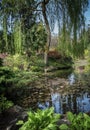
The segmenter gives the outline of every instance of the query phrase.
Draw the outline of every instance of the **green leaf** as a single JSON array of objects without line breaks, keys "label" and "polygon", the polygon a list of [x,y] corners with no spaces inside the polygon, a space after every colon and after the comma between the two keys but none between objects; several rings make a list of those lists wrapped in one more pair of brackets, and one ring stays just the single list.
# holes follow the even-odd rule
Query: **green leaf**
[{"label": "green leaf", "polygon": [[89,121],[90,121],[90,117],[86,114],[85,113],[83,114],[85,119]]},{"label": "green leaf", "polygon": [[59,129],[60,127],[60,130],[68,130],[69,127],[65,124],[61,124],[63,125],[60,125]]},{"label": "green leaf", "polygon": [[20,120],[15,124],[17,125],[21,125],[25,123],[21,120]]},{"label": "green leaf", "polygon": [[68,112],[67,115],[68,120],[71,122],[74,120],[74,115],[70,112]]},{"label": "green leaf", "polygon": [[49,124],[47,128],[51,130],[57,130],[57,126],[54,124]]}]

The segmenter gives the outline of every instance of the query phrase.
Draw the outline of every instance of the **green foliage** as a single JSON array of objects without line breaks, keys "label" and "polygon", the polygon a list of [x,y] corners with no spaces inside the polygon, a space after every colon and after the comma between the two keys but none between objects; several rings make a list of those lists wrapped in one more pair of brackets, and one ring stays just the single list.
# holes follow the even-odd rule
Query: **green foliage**
[{"label": "green foliage", "polygon": [[[59,50],[62,56],[67,56],[65,55],[70,56],[71,56],[70,53],[71,45],[71,41],[70,34],[71,36],[70,31],[71,30],[69,30],[65,28],[63,29],[62,29],[58,39],[58,47],[57,45],[58,52]],[[67,23],[63,23],[65,24]],[[65,25],[65,26],[66,26],[67,25]]]},{"label": "green foliage", "polygon": [[47,109],[42,111],[43,110],[39,110],[36,112],[28,112],[28,119],[25,123],[22,121],[20,121],[16,124],[20,125],[23,124],[21,128],[18,130],[57,130],[58,127],[57,127],[56,123],[60,117],[60,115],[56,114],[54,114],[54,112],[53,108],[49,108],[51,109]]},{"label": "green foliage", "polygon": [[26,70],[28,66],[28,63],[26,57],[24,55],[16,54],[14,55],[10,55],[4,59],[4,64],[10,68],[14,70]]},{"label": "green foliage", "polygon": [[65,124],[61,124],[59,128],[61,129],[59,130],[70,130],[68,129],[69,127]]},{"label": "green foliage", "polygon": [[14,34],[13,32],[14,38],[14,43],[15,55],[16,53],[20,54],[22,50],[22,35],[21,26],[21,22],[16,21],[14,27],[15,25],[14,30]]},{"label": "green foliage", "polygon": [[8,85],[10,85],[11,81],[10,79],[14,78],[15,74],[14,76],[14,73],[10,68],[6,67],[0,67],[0,94],[4,93],[7,88]]},{"label": "green foliage", "polygon": [[8,52],[8,39],[7,35],[8,37],[7,32],[7,16],[4,16],[3,21],[3,39],[5,42],[5,51]]},{"label": "green foliage", "polygon": [[26,38],[26,44],[25,45],[27,49],[31,48],[31,50],[39,52],[37,51],[42,50],[44,50],[44,47],[46,43],[47,37],[46,31],[44,25],[41,23],[36,23],[36,25],[35,23],[27,33]]},{"label": "green foliage", "polygon": [[7,80],[14,77],[14,73],[13,72],[10,68],[6,67],[0,67],[0,77],[1,75],[0,80],[0,85],[4,83],[5,82],[7,82]]},{"label": "green foliage", "polygon": [[69,123],[70,124],[66,124],[62,123],[59,127],[59,124],[58,127],[56,123],[59,119],[60,121],[60,114],[58,115],[59,114],[54,114],[53,108],[49,108],[51,109],[47,109],[42,111],[43,110],[39,110],[36,112],[28,112],[28,120],[25,122],[24,123],[21,119],[17,124],[18,125],[22,125],[19,130],[30,130],[28,129],[33,130],[60,130],[58,129],[63,130],[89,130],[90,128],[90,116],[88,116],[88,115],[84,113],[80,113],[77,115],[70,112],[68,112],[66,116],[67,116],[67,120]]},{"label": "green foliage", "polygon": [[18,88],[23,87],[29,87],[31,83],[37,81],[39,78],[41,74],[36,72],[33,72],[29,71],[31,72],[25,71],[19,71],[15,73],[15,78],[11,79],[13,80],[13,87],[16,88],[20,87]]},{"label": "green foliage", "polygon": [[37,72],[27,71],[22,70],[24,71],[18,71],[20,70],[16,71],[11,71],[13,70],[8,67],[0,67],[0,94],[5,94],[6,92],[10,92],[8,91],[14,89],[12,88],[17,89],[19,87],[20,88],[21,87],[25,87],[30,86],[31,83],[36,81],[40,78],[41,74],[42,73]]},{"label": "green foliage", "polygon": [[0,57],[0,68],[3,64],[3,61]]},{"label": "green foliage", "polygon": [[[1,37],[0,40],[0,51],[4,52],[5,51],[9,52],[10,53],[15,54],[17,51],[17,53],[21,53],[23,47],[23,43],[27,43],[26,44],[28,43],[24,42],[26,35],[28,31],[35,22],[36,14],[36,12],[35,14],[33,10],[32,12],[32,8],[35,7],[35,3],[37,3],[33,0],[28,1],[26,0],[19,0],[21,1],[14,0],[10,1],[12,0],[5,1],[7,0],[3,0],[1,1],[0,2],[0,26],[2,30],[2,34],[0,36]],[[31,10],[28,11],[29,7]]]},{"label": "green foliage", "polygon": [[14,76],[14,74],[12,70],[10,68],[6,67],[0,67],[0,76],[3,77],[4,75],[5,80],[7,78],[8,79]]},{"label": "green foliage", "polygon": [[5,110],[14,105],[13,104],[12,102],[7,100],[7,98],[2,95],[0,97],[0,113],[1,113]]},{"label": "green foliage", "polygon": [[58,59],[52,58],[54,59],[50,58],[49,59],[49,64],[47,65],[52,66],[58,69],[71,68],[72,68],[73,62],[72,58],[68,56],[69,57],[65,56],[60,59]]},{"label": "green foliage", "polygon": [[43,72],[44,71],[44,67],[45,67],[44,61],[41,55],[41,57],[39,56],[37,56],[33,55],[32,57],[31,55],[29,62],[29,66],[28,67],[30,68],[27,68],[31,71],[36,72]]},{"label": "green foliage", "polygon": [[85,114],[81,113],[77,114],[79,115],[73,114],[70,112],[67,113],[67,118],[70,123],[69,125],[63,124],[60,126],[60,130],[64,130],[65,127],[65,130],[89,130],[90,128],[90,116],[88,116],[88,115],[84,113]]}]

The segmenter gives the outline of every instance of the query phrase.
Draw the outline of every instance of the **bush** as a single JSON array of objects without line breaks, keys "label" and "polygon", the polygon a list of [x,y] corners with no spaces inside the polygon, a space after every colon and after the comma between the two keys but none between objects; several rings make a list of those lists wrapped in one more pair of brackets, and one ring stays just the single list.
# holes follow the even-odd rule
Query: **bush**
[{"label": "bush", "polygon": [[3,66],[3,59],[0,58],[0,67]]},{"label": "bush", "polygon": [[17,125],[21,125],[22,123],[22,127],[18,130],[57,130],[58,126],[57,127],[56,123],[60,117],[60,115],[56,114],[54,114],[54,109],[52,108],[48,109],[41,111],[43,110],[39,110],[36,112],[28,112],[28,120],[24,123],[23,121],[19,121],[17,124]]},{"label": "bush", "polygon": [[4,93],[8,86],[9,85],[10,85],[12,81],[10,80],[13,79],[15,75],[13,71],[9,68],[7,67],[0,67],[0,94]]},{"label": "bush", "polygon": [[37,72],[43,72],[44,70],[45,65],[44,62],[43,58],[38,56],[31,56],[30,59],[29,63],[29,67],[30,71]]},{"label": "bush", "polygon": [[7,98],[2,95],[0,97],[0,113],[5,112],[3,111],[9,108],[9,107],[13,106],[13,103],[12,102],[7,100]]},{"label": "bush", "polygon": [[14,70],[26,70],[28,66],[28,63],[26,57],[24,55],[16,54],[14,55],[10,55],[4,59],[4,65],[9,67],[13,69]]},{"label": "bush", "polygon": [[36,111],[38,112],[28,112],[28,120],[25,122],[24,123],[21,119],[17,124],[18,125],[23,125],[18,129],[21,130],[90,130],[90,118],[87,114],[83,113],[80,113],[77,115],[70,112],[67,112],[66,117],[67,117],[67,121],[65,121],[65,123],[61,121],[60,126],[58,125],[60,124],[57,125],[58,120],[60,123],[60,114],[54,114],[53,108],[49,108],[51,109],[41,110]]},{"label": "bush", "polygon": [[67,118],[70,123],[70,125],[63,124],[60,126],[60,130],[90,130],[90,118],[87,114],[83,113],[80,113],[77,115],[70,112],[67,113]]}]

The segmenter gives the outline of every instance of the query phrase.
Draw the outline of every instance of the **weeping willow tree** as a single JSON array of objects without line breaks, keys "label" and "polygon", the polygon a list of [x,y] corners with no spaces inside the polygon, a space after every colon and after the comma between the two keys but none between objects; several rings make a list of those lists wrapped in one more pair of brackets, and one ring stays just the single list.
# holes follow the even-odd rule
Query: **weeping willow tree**
[{"label": "weeping willow tree", "polygon": [[89,36],[88,38],[89,34],[88,36],[88,31],[89,30],[85,29],[85,27],[82,29],[81,30],[78,42],[78,52],[80,52],[79,55],[79,57],[84,58],[85,50],[87,50],[90,43],[89,42],[89,38],[88,40]]},{"label": "weeping willow tree", "polygon": [[[51,32],[55,24],[55,23],[57,19],[59,27],[62,27],[62,20],[64,23],[65,24],[66,17],[65,16],[66,14],[68,17],[68,24],[66,25],[70,25],[71,28],[70,29],[73,35],[73,45],[71,46],[74,46],[74,48],[77,42],[77,37],[78,29],[80,28],[84,21],[84,14],[87,8],[88,4],[88,0],[38,0],[37,3],[37,5],[40,7],[37,9],[41,10],[43,17],[47,32],[48,36],[47,39],[45,54],[45,64],[47,64],[48,60],[48,56],[47,54],[49,50],[51,41]],[[63,10],[63,9],[65,9],[65,14]],[[65,34],[64,32],[64,36],[65,38]],[[66,38],[62,39],[65,40],[65,39]],[[68,29],[68,26],[67,27]]]},{"label": "weeping willow tree", "polygon": [[[15,45],[15,52],[19,53],[23,49],[20,49],[22,45],[21,40],[22,42],[22,32],[24,36],[28,30],[29,29],[30,29],[35,22],[36,21],[40,21],[42,20],[45,25],[47,33],[47,41],[45,45],[45,57],[44,55],[45,64],[47,64],[48,60],[48,54],[47,56],[50,47],[51,39],[51,32],[54,28],[56,21],[58,21],[58,26],[61,27],[62,27],[62,23],[66,24],[64,23],[67,21],[66,27],[64,28],[68,28],[69,31],[68,25],[70,25],[70,31],[73,35],[74,45],[73,43],[74,48],[77,42],[77,36],[78,30],[82,25],[84,21],[84,14],[86,10],[88,4],[88,0],[3,0],[1,1],[0,2],[0,18],[4,18],[5,20],[5,16],[7,16],[8,26],[10,25],[10,17],[12,18],[13,28],[18,31],[14,31],[14,43],[13,45]],[[6,30],[4,29],[5,34],[4,34],[6,45],[5,49],[6,48],[8,49],[9,44],[6,43],[8,43],[7,36],[6,34],[8,34],[9,28]],[[64,31],[63,35],[64,37],[64,42],[65,40],[66,34]],[[15,23],[17,20],[21,22],[22,23]],[[22,44],[25,44],[24,40],[23,41],[24,43]],[[64,15],[64,11],[65,9],[65,13]],[[5,25],[4,28],[6,28]],[[36,18],[37,15],[37,20]],[[65,17],[67,16],[68,18]],[[16,36],[16,41],[15,39]],[[22,28],[23,26],[23,30]],[[18,39],[17,37],[18,35]],[[69,20],[66,20],[67,19]],[[6,32],[7,30],[7,33]],[[66,45],[66,42],[65,43]],[[11,45],[13,44],[10,44]]]},{"label": "weeping willow tree", "polygon": [[84,51],[84,47],[85,41],[83,42],[81,41],[80,43],[79,36],[79,31],[84,27],[85,23],[85,19],[84,14],[88,6],[88,1],[86,0],[85,1],[81,0],[77,1],[78,0],[70,0],[66,1],[67,0],[63,1],[64,5],[63,3],[62,16],[61,18],[62,22],[62,23],[59,36],[59,46],[61,53],[67,54],[68,53],[70,55],[75,56],[73,57],[77,56],[77,57],[81,56],[81,53],[83,56]]},{"label": "weeping willow tree", "polygon": [[67,55],[69,55],[70,51],[69,50],[71,49],[72,45],[70,44],[71,42],[71,27],[69,22],[68,13],[67,15],[67,10],[63,4],[62,15],[62,24],[60,29],[59,27],[59,31],[58,44],[58,49],[63,57]]},{"label": "weeping willow tree", "polygon": [[7,19],[6,15],[3,19],[3,38],[5,42],[5,51],[9,52],[8,51],[8,43],[7,30]]},{"label": "weeping willow tree", "polygon": [[[0,46],[5,49],[1,50],[1,47],[0,50],[3,52],[8,51],[10,53],[21,53],[22,49],[23,49],[24,52],[24,46],[26,42],[25,43],[25,38],[28,31],[32,26],[35,22],[35,16],[36,18],[35,14],[36,14],[32,8],[32,7],[34,8],[35,1],[33,0],[27,0],[29,1],[25,0],[1,0],[0,3],[0,23],[3,34],[3,39],[1,39]],[[5,41],[5,45],[4,43]]]},{"label": "weeping willow tree", "polygon": [[14,27],[14,44],[15,48],[13,49],[15,49],[15,53],[19,53],[19,55],[22,51],[22,35],[21,26],[21,22],[17,21],[16,20]]}]

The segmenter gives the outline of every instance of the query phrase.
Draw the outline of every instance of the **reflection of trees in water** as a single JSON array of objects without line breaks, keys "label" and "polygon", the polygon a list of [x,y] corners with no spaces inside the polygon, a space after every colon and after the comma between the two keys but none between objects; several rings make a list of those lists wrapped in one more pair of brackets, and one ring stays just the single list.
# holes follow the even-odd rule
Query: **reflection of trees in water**
[{"label": "reflection of trees in water", "polygon": [[[90,97],[88,98],[88,93],[74,94],[62,95],[64,94],[60,95],[59,93],[53,93],[51,97],[52,97],[52,106],[54,106],[56,114],[57,113],[66,113],[68,111],[72,111],[74,113],[82,112],[86,112],[90,111],[90,106],[89,108],[88,106],[90,102]],[[90,93],[89,95],[90,96]]]},{"label": "reflection of trees in water", "polygon": [[55,92],[56,93],[52,93],[51,96],[52,101],[52,105],[55,109],[56,114],[57,113],[61,113],[61,109],[60,98],[60,94]]},{"label": "reflection of trees in water", "polygon": [[[50,87],[44,88],[33,88],[33,89],[31,88],[23,90],[21,94],[22,95],[24,96],[21,96],[21,100],[22,100],[20,105],[25,106],[23,107],[28,107],[35,108],[39,107],[40,109],[44,109],[48,107],[54,106],[55,110],[55,112],[60,113],[62,114],[68,112],[66,111],[71,111],[75,113],[77,113],[81,111],[81,112],[85,111],[86,112],[90,111],[90,92],[87,92],[90,90],[85,90],[84,88],[81,90],[80,86],[78,91],[77,89],[79,88],[74,88],[76,87],[72,85],[69,89],[65,91],[65,87],[61,88],[58,89],[58,86],[55,86],[51,85],[54,87],[48,88]],[[61,91],[58,90],[61,89]],[[18,97],[18,95],[15,96]]]},{"label": "reflection of trees in water", "polygon": [[75,82],[75,74],[73,73],[69,75],[68,78],[70,85],[73,85]]},{"label": "reflection of trees in water", "polygon": [[88,95],[90,94],[86,92],[87,93],[81,93],[84,94],[80,96],[82,97],[78,97],[78,111],[81,112],[79,111],[86,112],[90,112],[90,97]]}]

